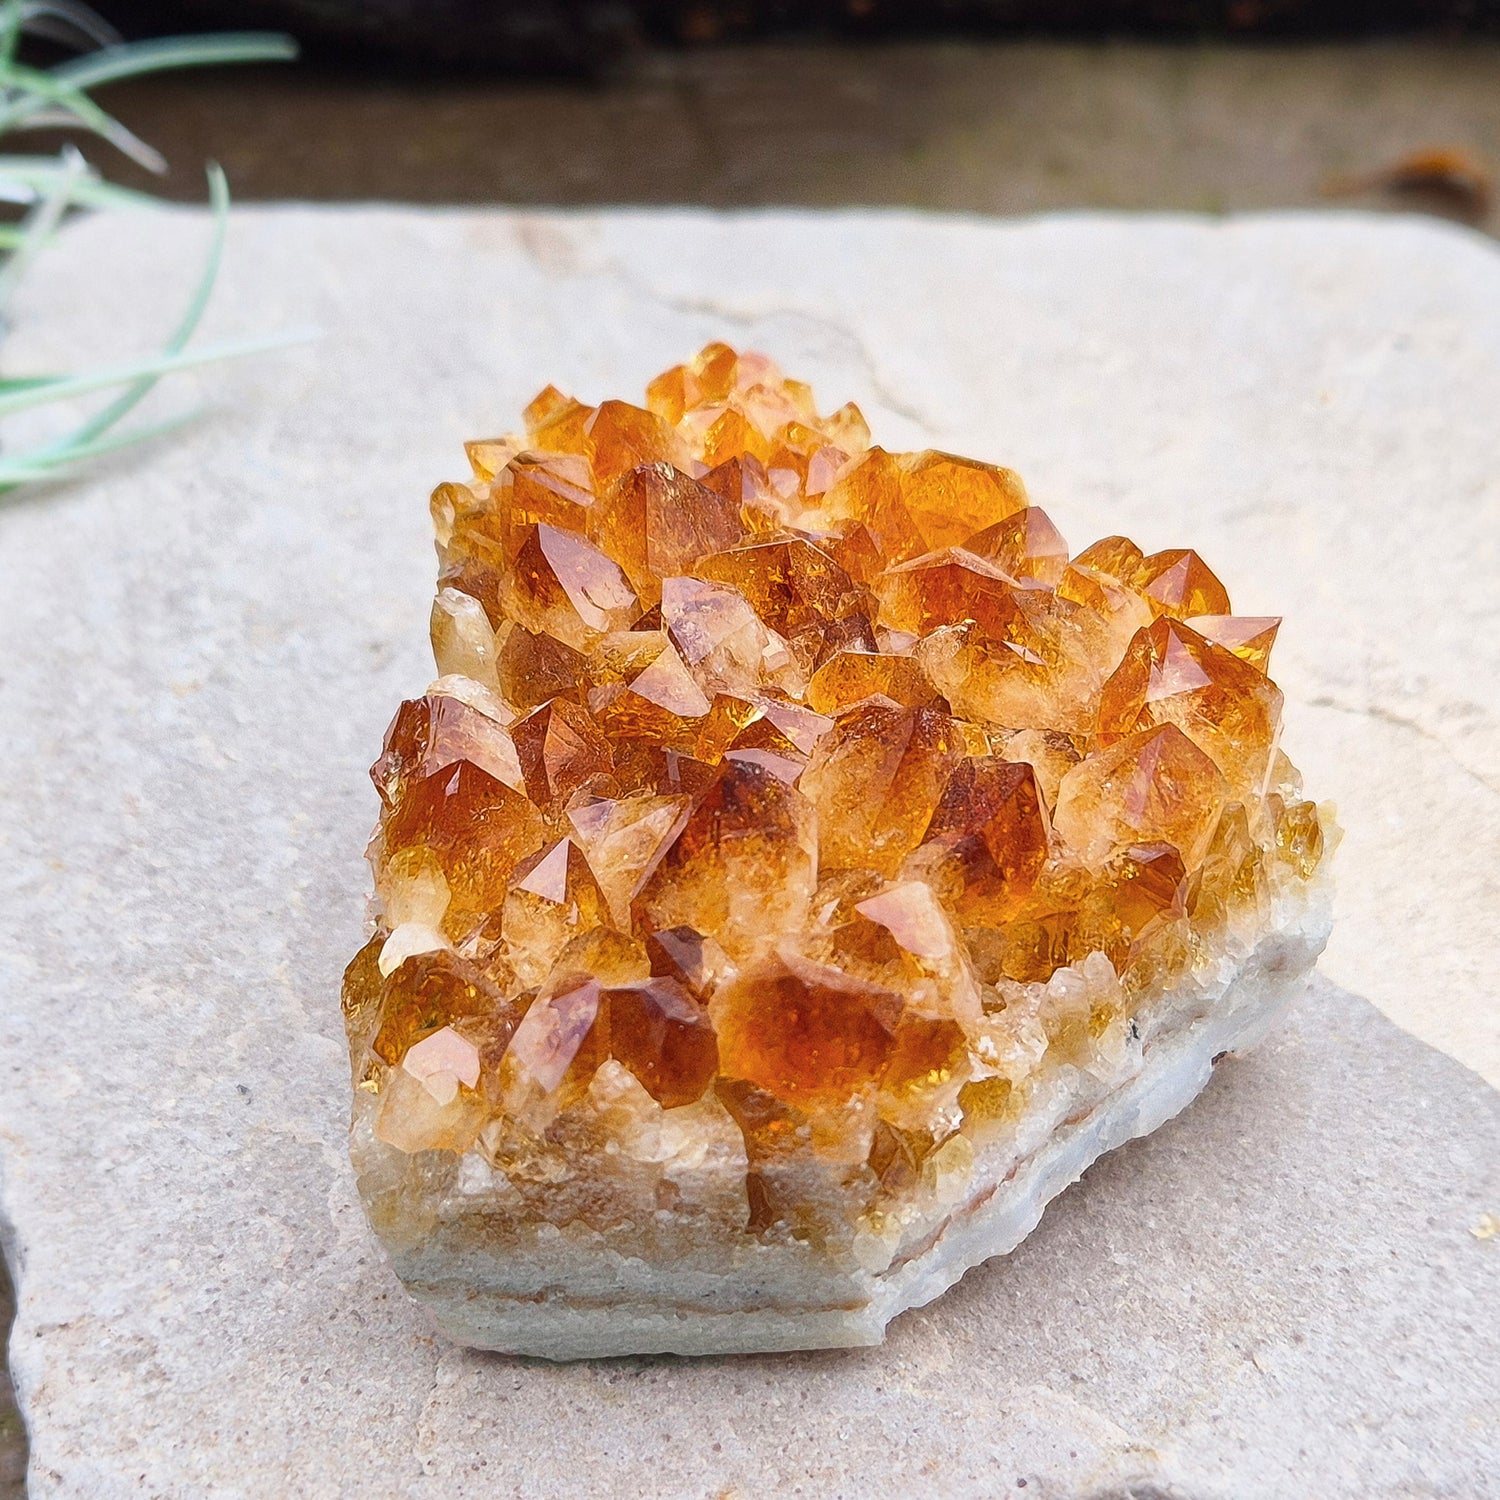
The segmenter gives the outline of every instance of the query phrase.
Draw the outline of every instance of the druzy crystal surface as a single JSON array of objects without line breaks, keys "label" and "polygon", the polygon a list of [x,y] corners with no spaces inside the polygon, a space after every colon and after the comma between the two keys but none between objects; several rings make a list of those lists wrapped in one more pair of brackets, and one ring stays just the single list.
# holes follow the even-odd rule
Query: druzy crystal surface
[{"label": "druzy crystal surface", "polygon": [[[467,445],[472,476],[432,495],[440,570],[430,629],[439,678],[397,712],[372,775],[380,798],[372,936],[348,969],[343,997],[357,1093],[353,1151],[368,1209],[405,1279],[459,1338],[545,1354],[861,1341],[825,1319],[937,1245],[947,1224],[1146,1069],[1152,1045],[1210,1016],[1267,935],[1291,923],[1318,877],[1326,826],[1278,744],[1283,697],[1266,672],[1277,619],[1235,615],[1221,580],[1191,549],[1153,553],[1113,536],[1074,552],[1010,469],[937,451],[887,453],[851,403],[827,416],[765,357],[714,345],[650,383],[644,403],[584,404],[548,387],[526,408],[524,433]],[[765,1332],[778,1311],[801,1333]]]}]

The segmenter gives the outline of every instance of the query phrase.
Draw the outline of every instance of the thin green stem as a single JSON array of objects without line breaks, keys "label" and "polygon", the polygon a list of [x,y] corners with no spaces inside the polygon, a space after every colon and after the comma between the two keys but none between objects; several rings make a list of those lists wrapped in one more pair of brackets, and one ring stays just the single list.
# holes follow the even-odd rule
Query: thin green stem
[{"label": "thin green stem", "polygon": [[71,144],[61,152],[61,166],[48,191],[30,210],[22,224],[20,242],[0,268],[0,326],[2,326],[6,308],[18,284],[44,245],[50,241],[68,208],[76,201],[76,189],[88,170],[82,156]]},{"label": "thin green stem", "polygon": [[0,6],[0,68],[8,68],[13,61],[19,44],[25,13],[24,0],[5,0],[4,6]]},{"label": "thin green stem", "polygon": [[[165,171],[165,160],[89,97],[88,90],[106,83],[164,69],[290,59],[298,53],[292,39],[264,32],[126,43],[79,0],[0,0],[0,133],[60,124],[92,131],[150,170]],[[53,474],[58,468],[151,438],[182,424],[186,416],[120,432],[117,427],[167,373],[302,342],[309,334],[286,334],[227,342],[189,351],[186,346],[199,327],[218,275],[227,226],[229,191],[222,170],[210,163],[207,174],[213,215],[211,241],[193,292],[170,338],[158,353],[111,367],[62,376],[0,377],[0,417],[42,405],[121,387],[103,407],[63,436],[17,455],[0,455],[0,493]],[[17,155],[0,156],[0,199],[30,205],[21,225],[0,225],[0,249],[10,253],[0,267],[0,317],[19,280],[71,207],[137,207],[157,204],[155,198],[104,183],[71,145],[57,158]],[[54,39],[86,46],[98,42],[98,49],[47,71],[21,65],[16,58],[23,33],[41,30],[45,20]]]},{"label": "thin green stem", "polygon": [[28,128],[34,117],[52,105],[59,106],[75,118],[77,125],[98,135],[143,167],[157,173],[166,172],[166,162],[162,156],[105,111],[77,87],[59,81],[51,73],[10,62],[0,74],[0,86],[12,91],[12,97],[0,107],[0,134],[13,129]]},{"label": "thin green stem", "polygon": [[[0,196],[6,201],[33,202],[47,195],[67,170],[60,157],[15,156],[0,154]],[[116,186],[99,178],[85,163],[85,170],[72,184],[72,202],[77,207],[128,209],[157,208],[162,207],[162,200],[150,194]]]},{"label": "thin green stem", "polygon": [[51,70],[51,77],[80,91],[105,83],[150,72],[189,67],[294,60],[299,53],[294,39],[278,33],[246,32],[203,36],[185,36],[127,43],[100,49],[64,63]]},{"label": "thin green stem", "polygon": [[[176,329],[162,352],[170,357],[181,352],[198,326],[211,294],[219,270],[227,227],[230,196],[226,176],[216,162],[208,167],[210,199],[214,214],[213,232],[207,257],[196,288]],[[71,442],[87,442],[116,423],[144,398],[156,383],[158,376],[146,376],[136,382],[74,433]]]},{"label": "thin green stem", "polygon": [[230,358],[238,358],[304,343],[316,336],[311,329],[225,342],[182,353],[151,356],[123,365],[92,371],[79,375],[52,378],[39,385],[23,390],[10,390],[0,396],[0,416],[67,398],[73,397]]},{"label": "thin green stem", "polygon": [[178,429],[197,418],[201,413],[195,409],[145,426],[96,438],[90,442],[76,444],[62,451],[38,450],[9,458],[0,455],[0,494],[21,484],[51,477],[61,468],[144,442]]}]

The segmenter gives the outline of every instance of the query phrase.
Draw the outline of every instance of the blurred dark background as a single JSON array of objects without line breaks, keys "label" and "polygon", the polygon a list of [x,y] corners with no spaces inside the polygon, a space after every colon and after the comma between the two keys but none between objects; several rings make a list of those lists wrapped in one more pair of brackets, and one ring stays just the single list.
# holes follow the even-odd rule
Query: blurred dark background
[{"label": "blurred dark background", "polygon": [[122,162],[100,163],[121,181],[199,200],[205,158],[224,163],[237,198],[541,204],[870,205],[1018,214],[1078,208],[1217,212],[1330,205],[1427,211],[1491,227],[1491,164],[1500,157],[1500,0],[723,0],[102,0],[104,14],[128,37],[216,27],[285,26],[304,46],[299,65],[167,73],[102,89],[100,101],[166,154],[174,170],[160,182]]},{"label": "blurred dark background", "polygon": [[788,35],[854,39],[947,35],[991,38],[1040,33],[1061,36],[1133,34],[1183,38],[1216,36],[1341,37],[1427,31],[1459,36],[1500,29],[1498,0],[159,0],[137,1],[120,20],[143,32],[215,25],[268,25],[292,29],[314,49],[358,45],[409,61],[422,57],[454,64],[596,72],[642,44],[701,44]]}]

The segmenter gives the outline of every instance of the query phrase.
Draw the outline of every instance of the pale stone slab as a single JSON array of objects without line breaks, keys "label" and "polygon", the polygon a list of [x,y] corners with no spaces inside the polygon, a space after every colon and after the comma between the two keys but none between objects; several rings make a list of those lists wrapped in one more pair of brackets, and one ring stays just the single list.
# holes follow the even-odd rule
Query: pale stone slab
[{"label": "pale stone slab", "polygon": [[[934,442],[1012,462],[1075,544],[1121,529],[1149,546],[1198,545],[1246,612],[1288,614],[1278,652],[1293,758],[1344,810],[1340,920],[1325,972],[1492,1078],[1500,1078],[1500,708],[1499,259],[1477,238],[1420,225],[1332,218],[1229,222],[1058,220],[1019,225],[872,216],[531,216],[285,209],[242,213],[216,317],[222,331],[316,321],[327,335],[306,351],[219,372],[203,386],[223,408],[181,439],[0,512],[0,1210],[21,1288],[12,1358],[32,1433],[36,1496],[756,1494],[965,1495],[1181,1495],[1481,1495],[1499,1463],[1498,1241],[1474,1235],[1500,1207],[1500,1110],[1494,1089],[1324,982],[1260,1054],[1228,1067],[1184,1117],[1098,1165],[1008,1261],[983,1268],[872,1351],[713,1362],[638,1361],[556,1368],[464,1353],[434,1338],[394,1284],[364,1226],[343,1154],[346,1078],[334,989],[360,930],[372,795],[362,775],[395,701],[431,676],[423,640],[432,569],[424,493],[459,468],[458,441],[505,424],[545,378],[594,396],[627,392],[713,335],[769,349],[831,399],[858,398],[892,446]],[[75,230],[17,311],[12,370],[58,365],[84,335],[95,357],[147,343],[175,315],[163,268],[188,273],[201,222],[185,216]]]}]

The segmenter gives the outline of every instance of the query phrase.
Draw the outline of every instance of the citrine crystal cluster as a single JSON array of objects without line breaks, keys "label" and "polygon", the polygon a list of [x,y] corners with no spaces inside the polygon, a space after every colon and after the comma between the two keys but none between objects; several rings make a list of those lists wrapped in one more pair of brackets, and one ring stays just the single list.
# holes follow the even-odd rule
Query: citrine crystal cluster
[{"label": "citrine crystal cluster", "polygon": [[1114,536],[1074,553],[1011,470],[937,451],[887,453],[852,404],[820,417],[810,391],[760,356],[714,345],[650,383],[644,404],[584,404],[548,387],[526,409],[524,434],[467,445],[472,477],[432,495],[441,573],[430,625],[439,678],[397,713],[372,774],[379,794],[373,934],[347,970],[344,1002],[356,1090],[353,1150],[367,1207],[403,1278],[456,1338],[543,1355],[869,1343],[895,1311],[933,1296],[976,1261],[1014,1245],[1051,1197],[1101,1151],[1171,1114],[1200,1088],[1212,1057],[1250,1038],[1305,973],[1327,933],[1320,873],[1328,827],[1278,746],[1283,697],[1266,672],[1277,619],[1234,615],[1222,582],[1190,549],[1152,553]]}]

